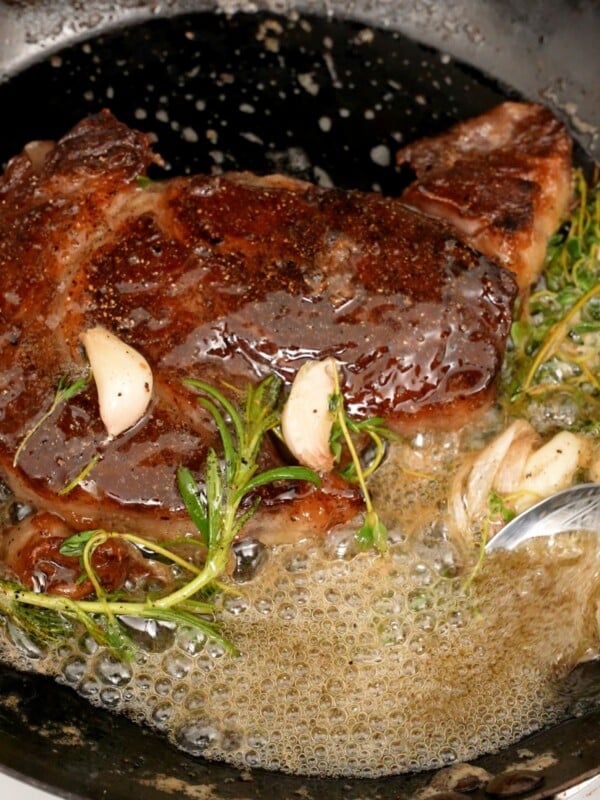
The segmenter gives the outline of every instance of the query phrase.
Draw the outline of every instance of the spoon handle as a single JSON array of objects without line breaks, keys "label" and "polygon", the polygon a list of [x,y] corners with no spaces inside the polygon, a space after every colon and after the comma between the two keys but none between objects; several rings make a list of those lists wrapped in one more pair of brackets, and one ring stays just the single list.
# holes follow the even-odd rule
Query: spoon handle
[{"label": "spoon handle", "polygon": [[495,535],[486,545],[486,552],[501,549],[513,549],[527,539],[543,536],[547,536],[570,531],[589,531],[600,534],[600,483],[586,483],[569,488],[539,502],[516,517]]}]

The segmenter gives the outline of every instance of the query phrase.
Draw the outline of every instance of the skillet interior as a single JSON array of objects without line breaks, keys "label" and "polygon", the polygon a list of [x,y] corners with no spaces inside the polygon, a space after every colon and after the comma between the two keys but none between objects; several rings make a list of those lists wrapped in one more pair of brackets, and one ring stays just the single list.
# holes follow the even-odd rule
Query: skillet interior
[{"label": "skillet interior", "polygon": [[[275,17],[240,14],[231,17],[205,13],[149,20],[123,31],[115,29],[60,50],[14,74],[0,88],[0,104],[6,118],[19,121],[3,130],[0,157],[2,163],[31,138],[55,138],[84,116],[106,105],[128,124],[155,132],[170,173],[241,169],[263,173],[278,169],[309,179],[343,186],[397,193],[405,178],[385,163],[399,143],[446,128],[455,119],[468,117],[518,93],[507,84],[490,78],[432,48],[415,43],[393,30],[375,31],[359,21],[314,16],[275,20],[282,30],[261,24]],[[108,714],[90,708],[86,702],[47,681],[3,668],[0,672],[0,748],[5,767],[71,797],[115,799],[142,795],[150,800],[179,795],[192,797],[190,786],[211,786],[212,797],[282,797],[307,792],[327,798],[348,797],[389,798],[412,794],[430,781],[430,774],[371,781],[321,781],[256,772],[249,781],[236,770],[192,759],[171,749],[162,739]],[[527,748],[539,754],[550,749],[559,757],[558,764],[546,771],[544,786],[529,796],[554,793],[556,787],[600,770],[600,743],[595,732],[600,715],[593,714],[555,728],[527,743]],[[576,682],[576,696],[598,694],[598,668],[589,664]],[[518,762],[523,745],[480,761],[494,773]],[[168,777],[172,782],[156,780],[157,774]]]},{"label": "skillet interior", "polygon": [[359,23],[330,22],[318,17],[304,17],[292,23],[270,15],[239,14],[231,18],[210,13],[148,21],[123,32],[115,31],[56,53],[0,85],[0,106],[5,109],[18,109],[22,97],[32,98],[18,113],[19,123],[3,131],[0,160],[5,160],[31,138],[57,138],[87,114],[106,106],[127,124],[156,133],[158,150],[168,162],[168,169],[176,174],[246,168],[262,174],[279,169],[310,180],[333,181],[337,186],[397,193],[400,178],[388,161],[401,142],[447,128],[456,118],[472,115],[499,102],[510,92],[439,53],[391,32],[375,32]]}]

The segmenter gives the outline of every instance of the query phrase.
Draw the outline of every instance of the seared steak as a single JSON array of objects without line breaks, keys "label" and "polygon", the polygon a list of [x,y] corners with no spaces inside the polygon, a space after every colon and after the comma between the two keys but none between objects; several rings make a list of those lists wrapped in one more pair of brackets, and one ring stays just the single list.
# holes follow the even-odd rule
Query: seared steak
[{"label": "seared steak", "polygon": [[564,217],[572,195],[571,157],[572,143],[563,125],[546,108],[534,104],[507,102],[476,118],[457,124],[441,136],[423,139],[400,150],[397,156],[398,163],[409,163],[417,172],[417,181],[403,194],[403,201],[415,208],[448,221],[456,228],[460,237],[481,252],[515,272],[520,290],[526,290],[540,274],[549,237],[553,234]]},{"label": "seared steak", "polygon": [[[348,409],[357,416],[380,415],[398,429],[442,424],[456,427],[491,401],[507,338],[516,288],[513,274],[459,240],[450,227],[394,199],[353,191],[328,190],[280,176],[258,177],[243,173],[142,182],[138,179],[156,159],[145,134],[130,130],[107,111],[86,119],[56,144],[31,147],[12,160],[0,182],[0,383],[0,467],[13,491],[39,508],[56,513],[76,528],[126,528],[162,538],[185,532],[190,526],[175,484],[175,470],[183,463],[200,474],[207,446],[216,440],[215,428],[182,382],[185,377],[202,378],[229,392],[274,371],[289,383],[304,360],[334,356],[341,364]],[[140,350],[153,368],[155,391],[149,410],[137,426],[110,440],[100,421],[93,385],[59,408],[36,430],[14,466],[16,447],[51,404],[59,378],[75,379],[87,370],[78,335],[100,324]],[[334,483],[319,492],[266,497],[266,506],[281,508],[302,528],[325,529],[355,512],[357,494]],[[58,494],[97,453],[102,457],[87,478],[66,497]],[[496,180],[491,156],[488,170],[477,175],[482,184]],[[281,458],[274,446],[264,452],[265,465]],[[255,531],[265,525],[264,514],[253,522]],[[494,192],[502,204],[502,184]],[[526,157],[522,169],[532,176]]]}]

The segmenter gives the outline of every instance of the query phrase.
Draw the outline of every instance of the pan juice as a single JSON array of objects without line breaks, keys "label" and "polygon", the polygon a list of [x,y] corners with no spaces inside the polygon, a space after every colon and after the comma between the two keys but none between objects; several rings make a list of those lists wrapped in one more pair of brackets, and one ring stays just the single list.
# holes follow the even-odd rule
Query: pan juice
[{"label": "pan juice", "polygon": [[[175,746],[191,754],[245,768],[259,767],[312,776],[370,777],[437,768],[500,749],[568,714],[570,696],[561,688],[575,664],[594,655],[598,647],[597,611],[600,559],[596,538],[580,533],[534,542],[514,552],[500,552],[486,557],[478,569],[456,570],[447,542],[414,538],[393,529],[387,554],[356,553],[352,531],[339,532],[323,542],[309,541],[272,548],[252,581],[235,585],[221,599],[219,614],[225,633],[240,651],[235,657],[189,630],[161,628],[132,631],[140,645],[133,663],[121,663],[82,634],[80,640],[43,650],[5,626],[0,657],[17,667],[47,674],[72,687],[92,703],[123,714],[164,734]],[[404,523],[419,522],[420,506],[413,487],[405,502]]]}]

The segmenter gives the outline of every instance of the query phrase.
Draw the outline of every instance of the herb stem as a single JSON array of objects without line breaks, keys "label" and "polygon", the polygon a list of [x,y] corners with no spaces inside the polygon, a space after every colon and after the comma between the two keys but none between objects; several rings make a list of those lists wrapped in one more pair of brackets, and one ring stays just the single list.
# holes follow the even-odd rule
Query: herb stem
[{"label": "herb stem", "polygon": [[180,557],[175,553],[163,546],[154,542],[150,543],[145,539],[134,534],[109,533],[109,537],[119,538],[144,548],[150,548],[156,555],[160,555],[166,558],[175,564],[190,572],[197,574],[202,574],[202,569],[186,559]]},{"label": "herb stem", "polygon": [[102,457],[100,453],[96,453],[78,474],[57,492],[60,497],[68,494],[87,478],[87,477]]},{"label": "herb stem", "polygon": [[92,560],[93,554],[97,547],[106,542],[109,537],[104,531],[100,531],[94,536],[90,538],[84,547],[81,559],[84,570],[94,589],[94,592],[99,599],[104,599],[105,593],[97,577],[96,572],[92,564]]},{"label": "herb stem", "polygon": [[79,611],[88,614],[98,614],[105,615],[108,610],[114,615],[144,616],[148,608],[148,603],[123,600],[79,600],[75,601],[59,595],[40,593],[10,585],[4,582],[0,582],[0,594],[7,599],[20,603],[47,609],[70,615],[76,614],[79,619]]},{"label": "herb stem", "polygon": [[[347,419],[340,385],[338,369],[333,370],[334,390],[331,406],[335,421],[349,452],[358,484],[361,491],[366,510],[364,522],[355,536],[361,547],[374,546],[381,554],[387,550],[387,530],[374,508],[366,480],[369,470],[364,470],[350,431],[350,426]],[[371,439],[376,444],[377,452],[377,457],[372,461],[372,465],[379,465],[384,452],[380,436],[374,431],[374,426],[370,425],[366,430]]]},{"label": "herb stem", "polygon": [[13,457],[13,467],[17,466],[20,457],[31,438],[40,428],[53,414],[58,407],[64,402],[68,401],[82,391],[87,385],[89,381],[89,374],[68,385],[66,376],[62,376],[59,381],[51,404],[47,411],[42,414],[34,425],[28,430],[18,446]]},{"label": "herb stem", "polygon": [[[357,480],[363,496],[367,513],[373,512],[373,506],[369,491],[366,482],[360,459],[346,422],[346,416],[344,412],[343,403],[339,402],[336,405],[337,421],[342,432],[343,438],[350,454],[351,459],[355,467]],[[341,391],[338,370],[334,369],[334,378],[335,396],[341,399]]]},{"label": "herb stem", "polygon": [[369,435],[376,448],[376,454],[370,462],[368,466],[364,471],[364,479],[367,479],[375,472],[382,461],[385,454],[385,449],[383,439],[374,431],[370,431]]},{"label": "herb stem", "polygon": [[570,322],[589,301],[600,294],[600,283],[590,289],[583,295],[579,299],[569,310],[562,319],[552,326],[544,342],[537,352],[523,385],[523,391],[527,392],[530,388],[541,365],[556,352],[561,343],[568,334]]},{"label": "herb stem", "polygon": [[[201,572],[191,581],[187,583],[179,589],[172,592],[164,597],[156,599],[148,600],[148,605],[153,608],[160,609],[166,609],[171,608],[190,599],[207,585],[221,574],[227,562],[228,548],[221,546],[217,551],[213,557],[207,561]],[[224,559],[221,553],[224,551]]]}]

